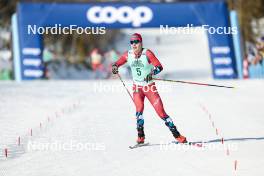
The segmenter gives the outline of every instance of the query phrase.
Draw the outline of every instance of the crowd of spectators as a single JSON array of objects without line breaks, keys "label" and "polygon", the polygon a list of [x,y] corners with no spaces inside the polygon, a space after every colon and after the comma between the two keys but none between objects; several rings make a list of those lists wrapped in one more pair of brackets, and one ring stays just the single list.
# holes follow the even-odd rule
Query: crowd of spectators
[{"label": "crowd of spectators", "polygon": [[247,42],[246,43],[246,56],[243,62],[243,74],[244,78],[264,78],[264,37],[260,37],[255,43]]},{"label": "crowd of spectators", "polygon": [[262,64],[262,63],[264,59],[264,36],[262,37],[260,37],[255,44],[249,42],[248,41],[246,45],[247,53],[247,59],[251,65],[253,65]]},{"label": "crowd of spectators", "polygon": [[[61,55],[56,54],[56,52],[49,48],[45,48],[43,52],[43,58],[45,66],[45,79],[81,79],[85,80],[90,79],[107,79],[112,78],[111,67],[112,63],[116,61],[119,57],[120,53],[113,49],[111,49],[103,53],[99,48],[95,48],[89,53],[85,57],[81,62],[77,62],[73,63],[68,59]],[[128,77],[129,75],[128,67],[124,67],[121,72]]]},{"label": "crowd of spectators", "polygon": [[0,28],[0,80],[8,80],[12,79],[12,56],[10,46],[10,42],[11,35],[9,30],[4,28]]}]

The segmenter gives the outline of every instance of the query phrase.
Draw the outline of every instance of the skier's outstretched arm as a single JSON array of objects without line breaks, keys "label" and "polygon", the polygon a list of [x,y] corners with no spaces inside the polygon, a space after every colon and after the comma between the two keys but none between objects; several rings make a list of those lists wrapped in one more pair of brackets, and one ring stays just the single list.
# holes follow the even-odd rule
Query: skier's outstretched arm
[{"label": "skier's outstretched arm", "polygon": [[112,64],[112,72],[113,74],[117,74],[118,72],[118,67],[119,67],[126,63],[127,62],[128,52],[126,51],[116,62]]}]

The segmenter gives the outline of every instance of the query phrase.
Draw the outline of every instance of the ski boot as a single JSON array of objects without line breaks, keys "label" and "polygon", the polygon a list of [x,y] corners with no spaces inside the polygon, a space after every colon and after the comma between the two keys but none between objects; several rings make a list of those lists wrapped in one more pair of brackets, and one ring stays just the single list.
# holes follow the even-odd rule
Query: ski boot
[{"label": "ski boot", "polygon": [[138,137],[137,142],[136,140],[137,144],[144,144],[145,137]]},{"label": "ski boot", "polygon": [[187,143],[187,141],[186,137],[185,137],[179,133],[179,132],[173,122],[171,118],[169,117],[166,118],[162,120],[166,121],[165,122],[165,124],[169,129],[173,135],[176,140],[180,143]]},{"label": "ski boot", "polygon": [[135,141],[139,144],[143,144],[145,139],[144,128],[143,126],[139,126],[138,128],[137,126],[138,136],[137,141]]},{"label": "ski boot", "polygon": [[174,138],[180,143],[187,143],[187,140],[185,136],[179,135],[179,136]]}]

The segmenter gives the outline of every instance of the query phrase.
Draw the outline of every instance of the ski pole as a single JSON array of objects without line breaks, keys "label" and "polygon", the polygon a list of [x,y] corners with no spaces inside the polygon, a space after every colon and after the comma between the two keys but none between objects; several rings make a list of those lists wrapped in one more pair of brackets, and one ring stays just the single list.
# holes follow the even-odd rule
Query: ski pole
[{"label": "ski pole", "polygon": [[125,84],[123,80],[119,74],[118,72],[117,74],[118,76],[123,85],[130,97],[133,102],[134,102],[133,98],[131,94]]},{"label": "ski pole", "polygon": [[232,89],[236,87],[226,86],[220,85],[210,84],[195,82],[184,81],[176,80],[163,79],[157,78],[153,78],[153,80],[163,81],[170,82],[175,82],[180,83],[191,84],[205,86],[219,87],[222,88],[232,88]]}]

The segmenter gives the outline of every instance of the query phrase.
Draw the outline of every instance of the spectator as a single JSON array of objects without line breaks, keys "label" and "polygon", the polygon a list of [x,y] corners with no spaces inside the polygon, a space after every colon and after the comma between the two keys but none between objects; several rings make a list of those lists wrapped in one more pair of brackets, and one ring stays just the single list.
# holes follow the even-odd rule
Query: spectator
[{"label": "spectator", "polygon": [[253,44],[248,42],[246,43],[247,53],[247,58],[250,64],[256,65],[262,62],[264,57],[264,39],[263,37],[255,44]]},{"label": "spectator", "polygon": [[256,61],[258,63],[263,61],[264,55],[264,37],[260,38],[261,39],[257,42],[256,46],[257,50]]},{"label": "spectator", "polygon": [[92,50],[91,55],[91,62],[92,70],[94,71],[99,70],[103,70],[102,59],[103,59],[101,53],[100,55],[99,49],[96,48]]}]

